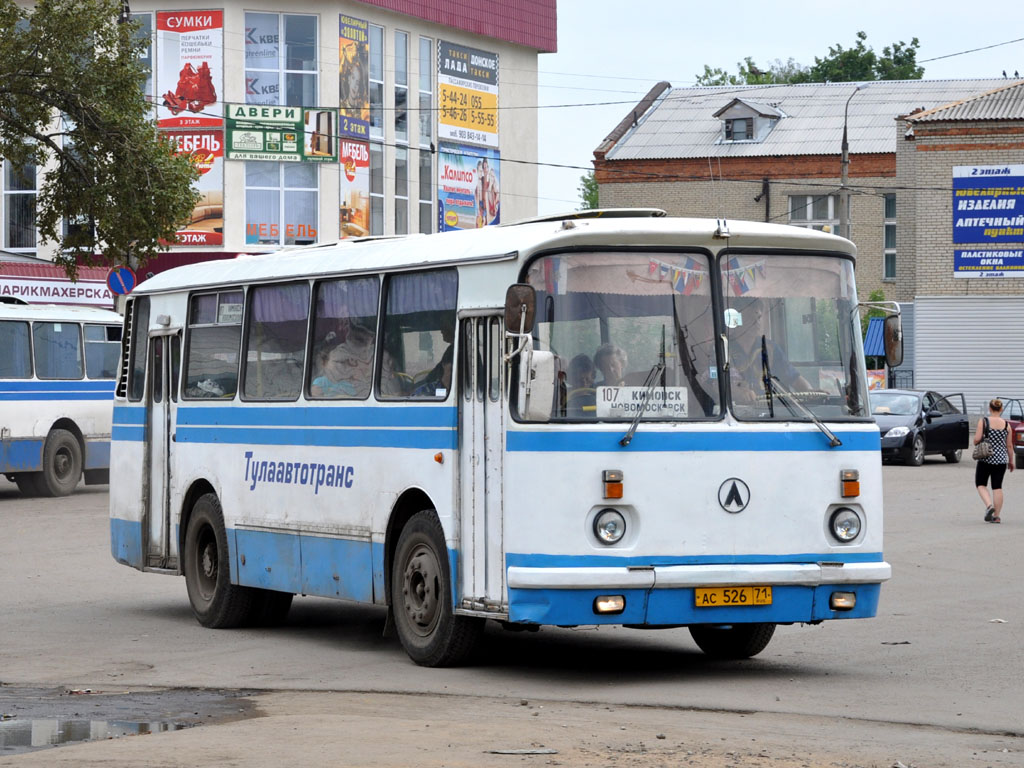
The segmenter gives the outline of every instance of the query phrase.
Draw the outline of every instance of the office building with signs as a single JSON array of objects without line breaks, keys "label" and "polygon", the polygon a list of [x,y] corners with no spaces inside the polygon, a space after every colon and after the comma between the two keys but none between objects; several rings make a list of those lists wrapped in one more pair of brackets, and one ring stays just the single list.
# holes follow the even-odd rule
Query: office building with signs
[{"label": "office building with signs", "polygon": [[[475,228],[533,216],[537,206],[537,75],[539,54],[556,50],[556,0],[513,0],[496,5],[479,0],[449,0],[435,3],[389,0],[332,3],[303,0],[285,6],[260,0],[244,3],[230,1],[212,6],[136,1],[129,8],[151,42],[146,57],[152,73],[146,85],[156,123],[200,167],[199,201],[172,248],[146,269],[157,271],[182,263],[366,235],[387,235]],[[38,243],[31,221],[19,216],[16,241],[3,247],[23,254],[53,255]],[[13,215],[27,206],[37,187],[22,180],[16,189],[3,189]]]}]

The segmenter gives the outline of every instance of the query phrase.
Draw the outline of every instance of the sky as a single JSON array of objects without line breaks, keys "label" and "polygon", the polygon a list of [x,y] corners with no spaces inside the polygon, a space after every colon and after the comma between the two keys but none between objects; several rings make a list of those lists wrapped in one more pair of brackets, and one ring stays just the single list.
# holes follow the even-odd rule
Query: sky
[{"label": "sky", "polygon": [[538,124],[539,138],[537,215],[571,211],[580,207],[579,180],[592,167],[593,151],[652,86],[665,79],[675,87],[692,86],[706,64],[736,74],[738,62],[749,56],[763,70],[777,59],[809,66],[836,44],[853,48],[858,30],[867,33],[866,44],[878,53],[894,42],[919,40],[917,62],[925,67],[924,79],[988,78],[1020,71],[1024,80],[1024,3],[999,0],[995,2],[858,0],[843,2],[789,0],[783,4],[735,0],[731,3],[679,0],[558,0],[558,52],[539,55]]}]

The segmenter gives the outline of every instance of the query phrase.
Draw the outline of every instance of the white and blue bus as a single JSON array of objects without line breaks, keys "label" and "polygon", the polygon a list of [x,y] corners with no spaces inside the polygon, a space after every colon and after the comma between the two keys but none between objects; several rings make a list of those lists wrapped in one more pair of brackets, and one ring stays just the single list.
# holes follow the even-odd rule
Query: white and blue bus
[{"label": "white and blue bus", "polygon": [[122,316],[103,309],[58,305],[32,305],[1,303],[0,308],[0,471],[26,495],[63,496],[71,493],[83,477],[87,484],[102,484],[108,481],[113,393],[121,346]]},{"label": "white and blue bus", "polygon": [[[563,216],[463,232],[346,242],[182,267],[159,274],[139,287],[128,305],[112,432],[111,549],[115,560],[138,569],[184,576],[193,613],[205,627],[280,623],[297,593],[382,605],[411,659],[439,667],[464,661],[490,618],[509,628],[612,624],[643,628],[686,626],[706,654],[746,658],[764,649],[777,625],[874,616],[890,566],[884,561],[880,439],[869,411],[851,243],[834,235],[780,225],[669,218],[657,210]],[[899,317],[888,323],[890,349],[898,351]]]}]

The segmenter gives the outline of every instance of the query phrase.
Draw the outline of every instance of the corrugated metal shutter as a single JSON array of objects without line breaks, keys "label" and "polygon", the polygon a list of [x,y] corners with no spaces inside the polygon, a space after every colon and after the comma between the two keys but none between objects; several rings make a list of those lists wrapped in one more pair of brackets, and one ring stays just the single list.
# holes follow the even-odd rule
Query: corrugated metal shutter
[{"label": "corrugated metal shutter", "polygon": [[965,296],[961,297],[916,297],[914,318],[915,344],[915,388],[930,389],[945,394],[963,392],[970,413],[982,413],[990,399],[997,396],[1024,397],[1024,356],[1019,352],[1024,346],[1024,296]]}]

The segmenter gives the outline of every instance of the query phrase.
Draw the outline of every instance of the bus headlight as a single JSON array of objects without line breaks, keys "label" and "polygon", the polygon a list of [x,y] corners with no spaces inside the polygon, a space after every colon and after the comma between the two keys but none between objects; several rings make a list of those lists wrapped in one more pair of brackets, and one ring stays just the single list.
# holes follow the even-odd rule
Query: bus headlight
[{"label": "bus headlight", "polygon": [[597,513],[594,519],[594,534],[601,543],[609,545],[619,542],[624,536],[626,529],[626,522],[624,516],[614,508],[606,508]]},{"label": "bus headlight", "polygon": [[832,535],[839,541],[845,543],[855,540],[860,533],[862,528],[862,523],[859,515],[852,509],[844,507],[838,509],[832,514],[829,527]]}]

